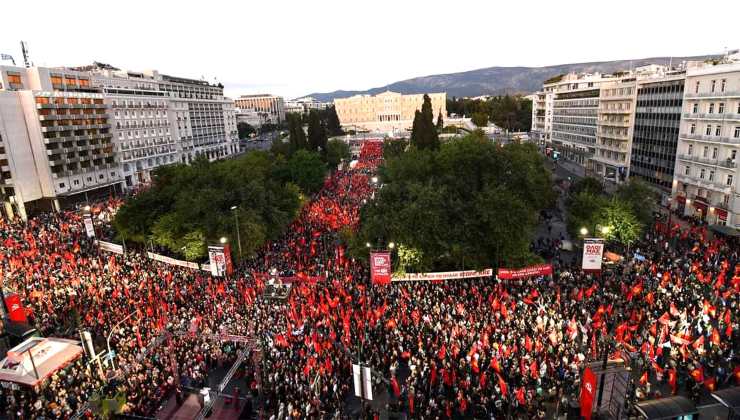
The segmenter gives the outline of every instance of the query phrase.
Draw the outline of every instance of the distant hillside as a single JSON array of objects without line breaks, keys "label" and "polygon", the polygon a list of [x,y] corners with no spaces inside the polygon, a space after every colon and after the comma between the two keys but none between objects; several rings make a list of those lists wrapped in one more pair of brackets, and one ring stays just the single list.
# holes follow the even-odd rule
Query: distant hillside
[{"label": "distant hillside", "polygon": [[701,60],[717,57],[715,54],[705,56],[681,57],[658,57],[627,60],[566,64],[542,67],[492,67],[464,72],[420,77],[405,80],[364,91],[348,91],[342,90],[326,93],[312,93],[306,96],[311,96],[321,101],[330,101],[336,98],[343,98],[358,94],[375,94],[389,90],[406,94],[437,92],[446,92],[448,96],[472,96],[523,93],[527,94],[536,91],[541,88],[543,81],[553,76],[570,72],[596,72],[609,73],[650,64],[668,64],[672,60],[674,65],[685,60]]}]

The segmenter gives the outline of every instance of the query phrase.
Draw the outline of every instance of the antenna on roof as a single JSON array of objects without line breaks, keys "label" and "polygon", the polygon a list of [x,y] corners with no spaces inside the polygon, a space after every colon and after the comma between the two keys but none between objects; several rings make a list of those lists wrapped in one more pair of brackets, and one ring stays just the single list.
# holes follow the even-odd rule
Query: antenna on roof
[{"label": "antenna on roof", "polygon": [[27,68],[31,68],[31,64],[29,58],[29,52],[25,41],[21,41],[21,45],[24,62],[24,66]]}]

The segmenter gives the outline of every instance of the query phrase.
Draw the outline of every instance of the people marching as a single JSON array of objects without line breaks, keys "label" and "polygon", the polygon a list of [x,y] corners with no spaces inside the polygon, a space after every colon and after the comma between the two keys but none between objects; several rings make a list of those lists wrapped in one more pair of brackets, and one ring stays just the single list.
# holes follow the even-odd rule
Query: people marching
[{"label": "people marching", "polygon": [[[635,249],[644,259],[629,259],[598,275],[586,273],[571,264],[557,265],[555,275],[519,281],[483,279],[372,285],[365,261],[353,260],[338,239],[341,229],[357,229],[361,207],[379,186],[372,180],[382,160],[382,141],[365,141],[356,163],[332,173],[279,240],[265,245],[256,256],[237,265],[235,275],[214,278],[206,272],[159,263],[133,251],[120,255],[100,251],[87,239],[81,217],[75,212],[42,215],[27,222],[0,220],[0,268],[5,288],[18,291],[27,307],[29,320],[43,335],[76,338],[80,329],[102,338],[112,333],[111,346],[116,352],[116,370],[102,375],[84,359],[55,374],[40,389],[0,389],[0,403],[10,418],[68,418],[83,409],[92,396],[124,397],[126,413],[151,416],[178,386],[202,387],[213,367],[232,364],[240,344],[213,338],[220,333],[257,337],[263,353],[260,379],[250,370],[248,382],[261,395],[259,405],[265,418],[374,417],[378,405],[359,405],[354,397],[351,364],[361,359],[377,372],[377,395],[387,395],[387,409],[415,418],[550,418],[577,396],[584,364],[604,357],[625,360],[633,373],[632,401],[680,393],[698,400],[717,388],[740,383],[740,264],[739,246],[722,239],[709,239],[705,227],[654,225]],[[294,278],[292,294],[283,302],[260,298],[268,276]],[[112,199],[90,209],[103,226],[121,203]]]}]

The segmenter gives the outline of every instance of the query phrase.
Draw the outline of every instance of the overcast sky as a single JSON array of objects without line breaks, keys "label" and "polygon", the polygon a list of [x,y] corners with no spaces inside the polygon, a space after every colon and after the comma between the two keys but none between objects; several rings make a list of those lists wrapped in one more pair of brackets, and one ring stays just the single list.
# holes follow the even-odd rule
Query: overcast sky
[{"label": "overcast sky", "polygon": [[740,13],[740,1],[697,0],[688,7],[678,0],[626,0],[618,2],[584,1],[483,0],[479,1],[393,0],[313,0],[105,1],[65,1],[30,0],[3,2],[0,25],[0,52],[11,54],[21,63],[19,40],[27,41],[31,58],[36,65],[82,65],[96,60],[132,70],[155,69],[167,74],[221,81],[228,95],[269,92],[290,98],[318,91],[368,89],[412,77],[469,70],[493,66],[538,66],[589,61],[720,53],[726,48],[740,48],[740,37],[736,20]]}]

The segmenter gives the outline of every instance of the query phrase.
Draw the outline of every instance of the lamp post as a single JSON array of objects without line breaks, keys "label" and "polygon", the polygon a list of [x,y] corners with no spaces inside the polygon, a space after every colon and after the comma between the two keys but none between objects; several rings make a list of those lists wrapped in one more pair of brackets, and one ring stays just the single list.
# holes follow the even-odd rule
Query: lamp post
[{"label": "lamp post", "polygon": [[111,353],[110,340],[113,334],[120,324],[121,324],[129,319],[133,316],[135,312],[132,312],[127,316],[123,319],[114,325],[107,337],[106,342],[106,344],[111,363],[112,368],[115,369],[115,364],[112,356],[110,356]]},{"label": "lamp post", "polygon": [[242,258],[242,247],[240,239],[240,229],[238,219],[238,211],[237,213],[238,206],[232,206],[231,209],[234,213],[235,219],[235,225],[237,237],[240,261]]},{"label": "lamp post", "polygon": [[222,236],[219,240],[220,243],[222,244],[226,244],[228,240],[225,236]]}]

